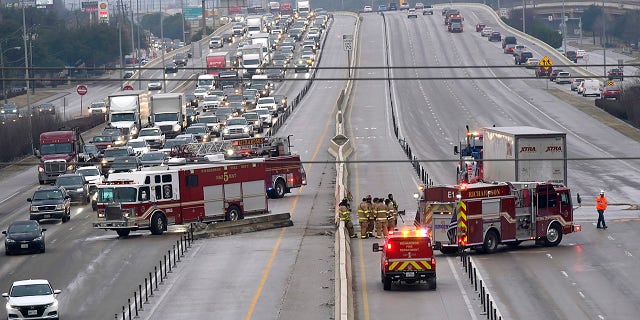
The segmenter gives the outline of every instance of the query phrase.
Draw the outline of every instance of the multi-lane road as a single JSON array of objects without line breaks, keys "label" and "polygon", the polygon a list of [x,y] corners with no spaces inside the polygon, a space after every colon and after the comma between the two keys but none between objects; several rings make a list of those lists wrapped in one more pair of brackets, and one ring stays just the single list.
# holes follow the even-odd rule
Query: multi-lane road
[{"label": "multi-lane road", "polygon": [[[509,76],[532,76],[532,70],[513,68],[513,58],[503,54],[499,44],[489,42],[470,27],[482,20],[507,35],[489,12],[478,7],[461,7],[467,30],[460,34],[448,33],[439,14],[409,19],[401,12],[363,15],[355,60],[361,68],[354,75],[365,80],[356,81],[347,120],[347,134],[354,139],[356,148],[350,168],[350,187],[356,202],[366,193],[381,198],[392,192],[407,214],[404,226],[411,226],[416,206],[412,198],[419,180],[408,163],[366,161],[405,159],[393,133],[391,107],[398,116],[399,133],[419,159],[446,160],[422,163],[435,183],[453,183],[455,174],[453,149],[468,123],[469,127],[529,125],[568,133],[569,161],[569,186],[588,202],[601,189],[605,189],[611,202],[634,203],[637,198],[640,165],[637,160],[588,160],[584,158],[638,157],[640,145],[549,93],[547,87],[568,89],[541,79],[500,79]],[[293,148],[306,162],[308,185],[285,198],[269,202],[272,212],[291,212],[294,227],[196,242],[176,271],[140,315],[146,319],[200,317],[222,319],[332,319],[334,283],[333,230],[335,170],[327,151],[327,141],[332,137],[336,100],[346,80],[315,81],[303,101],[279,132],[279,136],[292,134]],[[517,250],[504,250],[495,254],[474,257],[505,319],[631,319],[639,312],[638,251],[632,244],[638,240],[636,219],[611,220],[606,231],[596,230],[589,219],[595,215],[583,207],[577,214],[585,226],[583,233],[568,235],[558,248],[524,246]],[[47,224],[47,254],[0,257],[0,287],[5,291],[14,279],[45,277],[64,292],[59,296],[64,319],[111,319],[178,236],[174,232],[154,237],[143,231],[125,239],[90,228],[95,215],[89,207],[76,207],[68,224]],[[383,291],[379,275],[379,254],[371,251],[372,238],[351,241],[355,319],[375,319],[427,315],[447,319],[482,319],[478,298],[465,281],[457,258],[438,254],[438,291],[430,291],[420,287],[394,287],[392,292]],[[30,168],[2,180],[0,227],[28,214],[25,200],[36,186],[36,168]],[[327,36],[320,67],[345,67],[348,59],[342,48],[342,34],[353,34],[355,17],[336,15]],[[120,84],[106,84],[89,92],[84,101],[103,97],[114,91]],[[304,85],[304,81],[286,81],[279,85],[279,92],[294,96]],[[317,78],[342,79],[347,73],[339,69],[324,69],[318,71]],[[519,38],[541,56],[545,49]],[[448,79],[452,77],[490,77],[490,80]],[[506,68],[468,68],[464,66],[502,66]],[[386,81],[389,77],[407,80]]]},{"label": "multi-lane road", "polygon": [[[567,132],[569,161],[569,185],[575,193],[579,192],[585,202],[591,203],[599,190],[605,189],[611,202],[636,203],[640,173],[638,160],[619,160],[614,158],[640,156],[640,144],[552,95],[549,90],[569,90],[567,86],[556,85],[544,79],[533,79],[533,69],[514,68],[513,57],[503,54],[499,43],[489,42],[472,29],[477,22],[484,22],[505,34],[512,33],[500,26],[494,15],[477,6],[459,6],[465,20],[465,33],[448,33],[439,14],[408,19],[405,13],[397,12],[363,15],[359,66],[382,66],[388,58],[391,77],[407,79],[394,81],[388,87],[384,81],[362,81],[357,84],[350,118],[352,136],[356,142],[351,188],[360,197],[365,194],[384,196],[390,191],[409,212],[415,212],[416,206],[411,197],[418,183],[410,166],[394,164],[366,164],[359,161],[402,158],[391,127],[391,107],[398,116],[400,138],[407,140],[418,160],[450,160],[422,163],[434,183],[453,183],[455,178],[453,147],[463,135],[465,125],[475,128],[486,126],[513,126],[526,125]],[[595,210],[591,207],[576,210],[576,217],[584,226],[584,232],[567,236],[559,247],[547,248],[524,245],[520,250],[505,250],[491,256],[477,255],[476,261],[498,303],[502,315],[509,319],[529,319],[541,317],[548,319],[631,319],[639,310],[634,300],[638,295],[637,249],[627,244],[637,240],[632,231],[638,224],[635,219],[614,220],[607,231],[595,230]],[[377,266],[379,257],[371,252],[372,239],[352,241],[357,319],[375,319],[400,314],[427,312],[446,319],[479,318],[476,296],[457,284],[462,275],[455,259],[438,254],[438,292],[426,292],[409,287],[397,287],[399,293],[382,292]],[[535,56],[553,55],[542,46],[519,37],[518,41],[533,49]],[[385,78],[384,69],[359,69],[359,77]],[[452,77],[469,78],[487,77],[492,79],[447,79]],[[417,301],[426,308],[411,309]],[[501,79],[504,77],[532,77],[528,79]],[[468,66],[494,66],[483,68],[465,68]],[[589,160],[585,158],[609,158],[605,160]]]}]

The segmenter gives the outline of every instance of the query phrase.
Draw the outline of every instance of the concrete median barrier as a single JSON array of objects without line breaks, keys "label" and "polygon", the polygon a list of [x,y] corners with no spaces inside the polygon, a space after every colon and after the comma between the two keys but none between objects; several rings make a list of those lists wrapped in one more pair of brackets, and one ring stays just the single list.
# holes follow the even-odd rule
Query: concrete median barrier
[{"label": "concrete median barrier", "polygon": [[271,229],[293,226],[291,219],[290,213],[280,213],[278,214],[271,214],[247,218],[241,220],[233,221],[216,222],[208,224],[202,223],[198,223],[194,224],[194,231],[193,235],[194,239],[201,239],[227,236],[242,233],[253,232]]}]

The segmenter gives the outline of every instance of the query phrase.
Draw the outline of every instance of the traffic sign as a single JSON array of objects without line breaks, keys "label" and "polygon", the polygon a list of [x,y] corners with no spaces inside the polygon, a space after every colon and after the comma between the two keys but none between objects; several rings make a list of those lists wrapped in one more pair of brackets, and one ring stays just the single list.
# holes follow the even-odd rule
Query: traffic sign
[{"label": "traffic sign", "polygon": [[76,92],[81,96],[85,95],[86,94],[88,90],[86,86],[84,85],[78,85],[76,89]]},{"label": "traffic sign", "polygon": [[613,80],[609,80],[607,83],[607,86],[612,87],[610,86],[614,86],[614,84],[615,84]]},{"label": "traffic sign", "polygon": [[123,88],[123,90],[134,90],[133,86],[129,85],[125,85]]},{"label": "traffic sign", "polygon": [[544,67],[545,70],[548,70],[553,64],[553,62],[548,56],[544,56],[542,60],[540,60],[539,65],[543,67]]},{"label": "traffic sign", "polygon": [[343,46],[345,51],[352,51],[353,47],[353,36],[352,34],[350,35],[343,35]]}]

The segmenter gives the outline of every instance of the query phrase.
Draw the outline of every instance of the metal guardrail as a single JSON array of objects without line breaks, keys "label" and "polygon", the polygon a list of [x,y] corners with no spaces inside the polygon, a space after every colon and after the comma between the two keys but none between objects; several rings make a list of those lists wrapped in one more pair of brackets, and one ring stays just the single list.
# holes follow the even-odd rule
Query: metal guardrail
[{"label": "metal guardrail", "polygon": [[479,294],[481,304],[483,308],[483,315],[486,315],[486,319],[493,320],[502,320],[503,316],[500,312],[494,299],[488,291],[486,283],[475,266],[475,264],[473,260],[466,252],[462,251],[460,258],[471,285],[473,286],[475,291]]}]

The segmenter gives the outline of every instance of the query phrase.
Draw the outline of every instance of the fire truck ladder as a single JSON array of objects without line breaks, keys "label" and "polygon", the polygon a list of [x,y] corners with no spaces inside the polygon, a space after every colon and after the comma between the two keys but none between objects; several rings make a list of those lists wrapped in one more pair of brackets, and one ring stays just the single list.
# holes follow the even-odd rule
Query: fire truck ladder
[{"label": "fire truck ladder", "polygon": [[210,155],[218,153],[223,152],[228,148],[230,144],[229,141],[213,141],[209,142],[193,143],[188,144],[186,149],[194,156],[201,156]]}]

